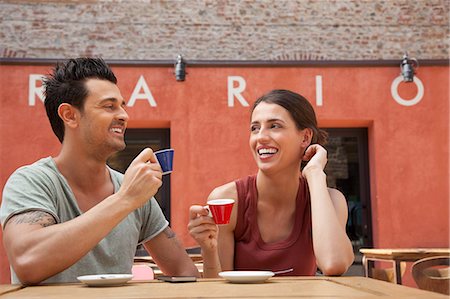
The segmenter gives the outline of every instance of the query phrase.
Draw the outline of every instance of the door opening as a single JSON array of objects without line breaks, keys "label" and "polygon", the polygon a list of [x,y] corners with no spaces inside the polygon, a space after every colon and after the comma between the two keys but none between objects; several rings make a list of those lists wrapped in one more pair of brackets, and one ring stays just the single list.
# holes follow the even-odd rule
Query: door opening
[{"label": "door opening", "polygon": [[[132,161],[144,148],[149,147],[154,151],[166,148],[170,148],[170,129],[127,129],[125,135],[126,149],[115,154],[108,161],[108,165],[112,168],[120,172],[124,173]],[[170,175],[163,176],[163,181],[162,185],[154,197],[156,198],[166,218],[170,222]]]},{"label": "door opening", "polygon": [[329,128],[325,129],[329,134],[328,144],[325,146],[328,152],[328,162],[326,168],[328,186],[340,190],[346,197],[348,208],[348,218],[346,230],[354,248],[354,252],[359,252],[360,247],[372,247],[372,236],[369,171],[367,128]]},{"label": "door opening", "polygon": [[[126,129],[125,136],[126,148],[122,151],[117,153],[108,159],[108,165],[112,168],[122,173],[124,173],[132,161],[144,148],[149,147],[154,151],[166,148],[170,148],[170,129]],[[154,197],[159,204],[166,219],[170,222],[170,205],[171,201],[170,196],[170,175],[164,175],[162,181],[162,185]],[[147,256],[148,254],[143,245],[139,245],[136,250],[136,256]]]}]

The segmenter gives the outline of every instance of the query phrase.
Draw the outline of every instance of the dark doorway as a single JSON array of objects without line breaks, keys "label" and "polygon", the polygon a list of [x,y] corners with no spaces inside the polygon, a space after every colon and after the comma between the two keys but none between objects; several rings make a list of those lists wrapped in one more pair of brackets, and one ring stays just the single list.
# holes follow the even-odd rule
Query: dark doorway
[{"label": "dark doorway", "polygon": [[[112,168],[120,172],[124,173],[133,159],[145,148],[149,147],[154,151],[166,148],[170,148],[170,129],[127,129],[125,135],[126,149],[117,153],[108,160],[108,165]],[[167,220],[170,222],[170,175],[165,175],[163,178],[163,183],[159,190],[156,194],[155,197],[159,204]]]},{"label": "dark doorway", "polygon": [[372,236],[370,194],[369,171],[367,128],[329,128],[325,129],[329,134],[328,144],[325,146],[328,152],[328,162],[326,168],[328,186],[333,187],[341,191],[346,196],[348,207],[347,233],[351,240],[355,252],[359,252],[360,247],[372,247]]}]

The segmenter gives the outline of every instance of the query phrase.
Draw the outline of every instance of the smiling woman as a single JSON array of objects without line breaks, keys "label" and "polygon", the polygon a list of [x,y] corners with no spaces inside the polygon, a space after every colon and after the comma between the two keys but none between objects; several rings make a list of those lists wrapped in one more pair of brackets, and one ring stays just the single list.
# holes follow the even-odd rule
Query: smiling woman
[{"label": "smiling woman", "polygon": [[[252,114],[252,118],[251,133],[249,143],[256,162],[260,170],[276,172],[290,166],[297,169],[304,151],[309,143],[311,133],[310,129],[297,130],[297,127],[289,112],[280,105],[275,105],[270,103],[262,102],[256,106]],[[296,157],[299,163],[292,163],[292,157]],[[285,146],[291,143],[298,144],[298,146]]]},{"label": "smiling woman", "polygon": [[[345,231],[347,216],[347,208],[344,196],[338,190],[327,188],[324,168],[327,162],[327,151],[320,145],[325,143],[327,134],[318,128],[315,113],[310,103],[303,96],[287,90],[273,90],[257,100],[253,107],[251,118],[249,145],[258,168],[257,174],[228,183],[213,190],[207,199],[230,198],[236,201],[229,224],[217,226],[204,207],[195,205],[190,208],[190,221],[188,227],[191,234],[201,247],[204,261],[204,276],[215,277],[223,270],[268,270],[284,275],[314,275],[318,266],[325,275],[342,275],[353,262],[353,249]],[[301,162],[307,162],[302,169]],[[283,269],[293,269],[285,273]]]}]

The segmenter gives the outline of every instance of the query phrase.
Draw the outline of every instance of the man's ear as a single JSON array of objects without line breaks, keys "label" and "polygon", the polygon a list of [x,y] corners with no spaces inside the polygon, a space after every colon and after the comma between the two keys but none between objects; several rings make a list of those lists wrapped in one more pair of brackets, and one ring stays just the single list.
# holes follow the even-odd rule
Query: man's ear
[{"label": "man's ear", "polygon": [[67,126],[72,127],[74,128],[78,126],[79,117],[79,113],[77,109],[73,106],[67,103],[62,103],[58,108],[58,115]]},{"label": "man's ear", "polygon": [[301,131],[301,146],[306,148],[307,147],[311,144],[312,139],[313,135],[313,133],[312,129],[308,128],[306,128]]}]

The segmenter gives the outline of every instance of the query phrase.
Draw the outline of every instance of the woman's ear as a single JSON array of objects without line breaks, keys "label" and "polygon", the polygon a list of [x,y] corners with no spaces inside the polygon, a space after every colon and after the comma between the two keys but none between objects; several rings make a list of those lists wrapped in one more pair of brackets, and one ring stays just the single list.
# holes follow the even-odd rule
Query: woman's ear
[{"label": "woman's ear", "polygon": [[78,126],[79,114],[77,109],[71,105],[67,103],[62,103],[58,108],[58,115],[67,126],[72,127],[74,128]]},{"label": "woman's ear", "polygon": [[306,148],[307,147],[311,144],[312,139],[313,135],[313,133],[312,129],[308,128],[306,128],[301,131],[301,146]]}]

